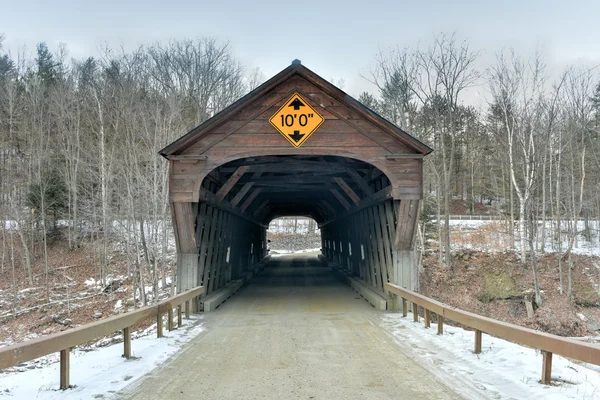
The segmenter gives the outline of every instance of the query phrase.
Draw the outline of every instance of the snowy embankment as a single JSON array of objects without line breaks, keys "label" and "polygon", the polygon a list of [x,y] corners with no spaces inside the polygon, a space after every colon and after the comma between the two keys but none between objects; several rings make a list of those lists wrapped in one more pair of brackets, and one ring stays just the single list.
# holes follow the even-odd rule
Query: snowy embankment
[{"label": "snowy embankment", "polygon": [[473,354],[474,332],[446,325],[442,336],[437,336],[437,324],[432,323],[430,329],[425,329],[422,322],[415,323],[411,314],[404,318],[398,313],[381,315],[381,323],[394,337],[398,345],[408,354],[458,392],[468,398],[515,399],[543,399],[547,400],[560,399],[600,399],[600,367],[575,363],[557,355],[553,357],[552,385],[540,385],[542,362],[542,356],[538,350],[528,348],[483,334],[482,354]]},{"label": "snowy embankment", "polygon": [[[109,398],[124,387],[151,371],[180,349],[188,342],[203,331],[202,316],[192,315],[190,320],[184,320],[184,326],[171,332],[166,332],[164,338],[156,339],[156,324],[143,331],[132,334],[132,357],[129,361],[122,357],[123,349],[122,343],[102,347],[106,342],[116,339],[103,339],[93,346],[77,348],[72,351],[70,362],[70,382],[74,387],[65,391],[59,390],[59,366],[57,354],[44,357],[49,364],[39,368],[37,363],[28,363],[21,367],[16,367],[17,372],[7,372],[0,374],[0,397],[19,399],[78,399]],[[18,372],[21,368],[26,371]]]},{"label": "snowy embankment", "polygon": [[[452,248],[491,252],[504,252],[513,250],[510,236],[507,229],[507,222],[503,220],[480,220],[457,219],[450,220]],[[600,221],[589,221],[587,227],[583,221],[579,221],[577,225],[577,235],[572,252],[576,254],[594,256],[600,256]],[[560,244],[553,236],[556,231],[555,221],[546,221],[546,227],[544,241],[544,248],[546,252],[564,252],[568,247],[571,234],[567,225],[569,221],[562,221],[561,240]],[[538,221],[537,230],[537,247],[541,249],[542,237],[542,221]],[[515,250],[519,251],[520,247],[518,221],[515,221]]]}]

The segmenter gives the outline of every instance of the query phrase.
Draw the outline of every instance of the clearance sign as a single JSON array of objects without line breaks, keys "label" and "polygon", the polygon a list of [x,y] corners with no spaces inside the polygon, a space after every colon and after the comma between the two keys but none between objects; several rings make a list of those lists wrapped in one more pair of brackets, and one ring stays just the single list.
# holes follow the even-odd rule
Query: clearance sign
[{"label": "clearance sign", "polygon": [[324,122],[324,118],[313,108],[296,92],[290,99],[286,101],[282,107],[271,117],[269,121],[273,127],[287,139],[294,147],[299,148],[318,128]]}]

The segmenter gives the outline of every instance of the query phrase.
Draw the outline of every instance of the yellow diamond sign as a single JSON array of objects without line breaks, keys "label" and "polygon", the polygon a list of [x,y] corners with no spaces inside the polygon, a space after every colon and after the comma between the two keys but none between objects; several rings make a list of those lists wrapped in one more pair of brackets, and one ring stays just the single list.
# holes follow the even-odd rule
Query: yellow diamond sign
[{"label": "yellow diamond sign", "polygon": [[299,148],[312,134],[324,122],[324,118],[313,108],[296,92],[290,99],[286,101],[282,107],[271,117],[269,121],[273,127],[283,135],[294,147]]}]

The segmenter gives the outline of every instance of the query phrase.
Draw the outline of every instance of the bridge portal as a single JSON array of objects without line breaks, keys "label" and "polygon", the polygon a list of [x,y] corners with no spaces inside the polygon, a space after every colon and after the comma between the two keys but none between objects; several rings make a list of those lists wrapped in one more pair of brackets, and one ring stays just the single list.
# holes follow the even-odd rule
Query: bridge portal
[{"label": "bridge portal", "polygon": [[414,240],[422,193],[423,158],[431,149],[360,103],[301,64],[294,63],[236,102],[162,150],[161,154],[170,162],[170,200],[177,246],[178,291],[201,285],[205,286],[208,294],[248,276],[268,255],[266,230],[270,221],[280,216],[307,216],[317,221],[322,233],[322,259],[381,295],[386,281],[414,290],[418,285]]}]

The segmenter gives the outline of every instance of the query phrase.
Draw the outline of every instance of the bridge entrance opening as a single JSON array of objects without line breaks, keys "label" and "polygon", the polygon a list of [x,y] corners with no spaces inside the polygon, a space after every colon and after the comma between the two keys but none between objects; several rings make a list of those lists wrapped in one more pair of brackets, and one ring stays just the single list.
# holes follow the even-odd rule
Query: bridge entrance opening
[{"label": "bridge entrance opening", "polygon": [[212,295],[217,303],[252,279],[266,265],[269,255],[267,230],[271,221],[284,217],[301,216],[315,221],[321,234],[321,263],[334,271],[379,309],[389,307],[384,285],[388,281],[414,290],[418,285],[418,274],[416,270],[414,240],[422,190],[422,160],[431,149],[300,64],[296,62],[229,107],[162,150],[161,154],[170,161],[170,196],[178,253],[178,290],[182,291],[200,285],[206,287],[207,295],[200,303],[206,309]]}]

